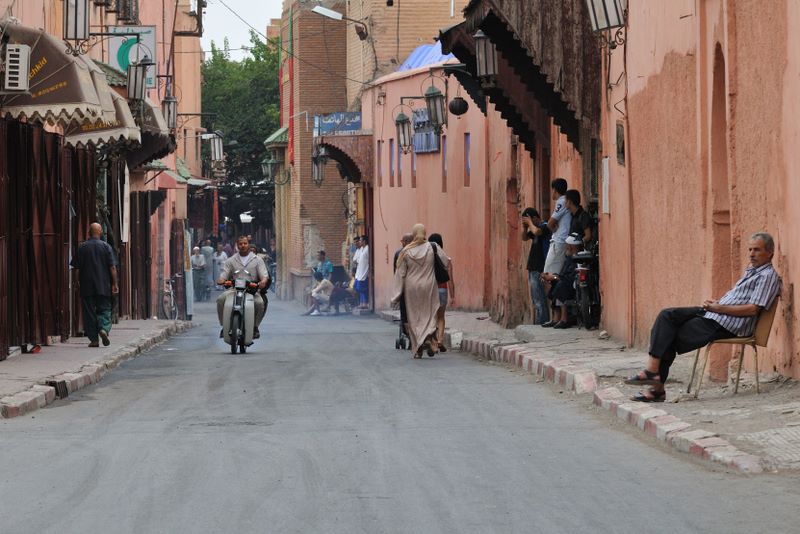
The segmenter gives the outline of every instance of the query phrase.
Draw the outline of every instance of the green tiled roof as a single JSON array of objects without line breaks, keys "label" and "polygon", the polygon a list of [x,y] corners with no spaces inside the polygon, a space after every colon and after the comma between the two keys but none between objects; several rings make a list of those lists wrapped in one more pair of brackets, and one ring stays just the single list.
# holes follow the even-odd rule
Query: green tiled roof
[{"label": "green tiled roof", "polygon": [[288,127],[282,127],[269,136],[264,142],[265,147],[269,148],[270,146],[279,145],[284,145],[288,143]]},{"label": "green tiled roof", "polygon": [[156,159],[145,165],[142,169],[149,171],[157,171],[155,170],[162,171],[169,169],[160,159]]},{"label": "green tiled roof", "polygon": [[104,72],[108,84],[113,87],[123,87],[127,86],[127,74],[109,65],[99,61],[95,61],[96,65]]},{"label": "green tiled roof", "polygon": [[191,179],[192,175],[185,161],[181,157],[176,157],[176,169],[178,174],[182,177],[186,179]]}]

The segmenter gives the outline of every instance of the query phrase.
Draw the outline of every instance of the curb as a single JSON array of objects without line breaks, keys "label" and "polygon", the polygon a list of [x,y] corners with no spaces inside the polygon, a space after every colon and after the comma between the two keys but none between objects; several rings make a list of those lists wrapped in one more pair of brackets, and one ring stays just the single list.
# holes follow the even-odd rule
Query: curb
[{"label": "curb", "polygon": [[763,467],[759,457],[741,451],[714,433],[696,428],[661,409],[655,408],[653,404],[644,404],[636,402],[628,402],[627,398],[617,388],[612,387],[594,392],[594,405],[615,415],[618,419],[638,428],[659,441],[681,452],[728,467],[744,474],[763,473]]},{"label": "curb", "polygon": [[162,342],[173,335],[187,331],[194,326],[191,322],[184,321],[169,325],[157,332],[144,336],[135,342],[124,345],[117,350],[105,361],[82,366],[78,371],[59,374],[48,378],[26,390],[13,395],[0,398],[0,417],[5,418],[11,418],[21,416],[51,404],[57,399],[56,388],[67,390],[62,393],[71,394],[90,385],[98,383],[104,376],[125,361],[134,358],[143,352]]},{"label": "curb", "polygon": [[594,371],[574,364],[571,360],[553,355],[549,355],[533,350],[524,343],[514,342],[503,342],[496,340],[477,338],[463,339],[461,345],[462,351],[473,353],[490,360],[513,365],[540,377],[545,381],[564,386],[568,390],[578,394],[594,392],[597,388],[597,377]]},{"label": "curb", "polygon": [[764,472],[761,458],[741,451],[714,433],[696,428],[652,404],[629,402],[627,397],[615,387],[598,390],[597,376],[593,370],[579,367],[568,359],[552,354],[548,355],[532,349],[523,342],[502,342],[497,340],[478,338],[466,338],[461,344],[462,351],[472,353],[492,361],[509,364],[536,375],[544,381],[563,386],[567,390],[577,393],[593,393],[593,404],[680,452],[723,465],[742,474],[755,474]]}]

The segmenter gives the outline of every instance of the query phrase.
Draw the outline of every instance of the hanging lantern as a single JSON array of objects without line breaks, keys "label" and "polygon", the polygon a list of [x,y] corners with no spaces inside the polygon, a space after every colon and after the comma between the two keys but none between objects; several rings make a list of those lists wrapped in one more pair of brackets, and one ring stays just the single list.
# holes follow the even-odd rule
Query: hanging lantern
[{"label": "hanging lantern", "polygon": [[66,41],[85,41],[89,39],[89,17],[90,9],[88,4],[88,0],[64,0],[63,15],[63,39]]},{"label": "hanging lantern", "polygon": [[146,87],[148,68],[156,64],[147,56],[145,56],[138,62],[132,63],[128,66],[127,77],[128,100],[140,101],[145,99]]},{"label": "hanging lantern", "polygon": [[411,133],[412,126],[409,117],[401,111],[397,116],[395,121],[397,132],[397,140],[398,144],[404,153],[408,153],[411,149],[413,145],[412,140],[412,131]]},{"label": "hanging lantern", "polygon": [[467,102],[464,98],[460,96],[455,96],[450,102],[448,106],[449,111],[454,115],[460,116],[466,113],[469,107]]},{"label": "hanging lantern", "polygon": [[433,85],[431,85],[426,91],[424,95],[429,119],[432,125],[437,132],[441,131],[442,127],[446,124],[447,118],[445,107],[445,97],[440,90]]},{"label": "hanging lantern", "polygon": [[177,109],[178,101],[173,95],[168,94],[162,102],[162,111],[169,129],[174,131],[177,127]]},{"label": "hanging lantern", "polygon": [[485,79],[493,77],[497,75],[497,67],[496,50],[494,45],[482,30],[478,30],[474,35],[476,55],[477,74],[479,78]]}]

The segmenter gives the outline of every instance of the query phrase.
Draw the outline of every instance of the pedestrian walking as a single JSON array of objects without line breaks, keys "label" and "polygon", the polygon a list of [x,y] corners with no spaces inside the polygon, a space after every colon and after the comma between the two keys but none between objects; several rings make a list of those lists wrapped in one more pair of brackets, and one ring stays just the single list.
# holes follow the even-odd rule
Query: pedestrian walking
[{"label": "pedestrian walking", "polygon": [[[214,284],[213,271],[213,259],[214,249],[210,239],[206,239],[201,249],[201,252],[205,258],[206,263],[205,272],[205,289],[209,291]],[[205,298],[209,298],[207,294]]]},{"label": "pedestrian walking", "polygon": [[452,260],[444,251],[442,236],[437,233],[433,233],[428,237],[428,241],[437,245],[437,252],[449,274],[449,281],[445,282],[437,283],[438,294],[439,298],[439,308],[437,311],[437,342],[439,352],[446,352],[446,347],[444,343],[444,335],[446,324],[445,317],[448,301],[451,306],[455,304],[455,292]]},{"label": "pedestrian walking", "polygon": [[84,332],[90,341],[89,347],[99,347],[99,339],[107,347],[110,343],[109,334],[111,330],[112,310],[112,296],[119,292],[118,287],[116,263],[113,250],[110,245],[101,239],[103,234],[102,226],[96,222],[89,225],[89,239],[79,246],[76,254],[70,262],[71,268],[78,270],[78,281],[82,304]]},{"label": "pedestrian walking", "polygon": [[401,251],[397,261],[394,282],[394,293],[391,304],[398,304],[401,297],[405,297],[409,337],[414,358],[421,358],[424,350],[431,357],[438,351],[437,336],[437,312],[440,307],[438,289],[434,271],[434,249],[427,240],[424,224],[416,224],[412,229],[413,240]]},{"label": "pedestrian walking", "polygon": [[[217,248],[212,257],[213,269],[213,279],[214,281],[218,280],[221,272],[224,267],[225,262],[228,258],[228,256],[225,252],[222,244],[218,242]],[[221,289],[221,286],[215,286],[219,289]]]},{"label": "pedestrian walking", "polygon": [[205,257],[201,252],[200,247],[195,246],[190,260],[192,271],[193,280],[194,298],[196,302],[200,302],[204,300],[205,286],[206,281],[205,277],[206,267],[206,262]]}]

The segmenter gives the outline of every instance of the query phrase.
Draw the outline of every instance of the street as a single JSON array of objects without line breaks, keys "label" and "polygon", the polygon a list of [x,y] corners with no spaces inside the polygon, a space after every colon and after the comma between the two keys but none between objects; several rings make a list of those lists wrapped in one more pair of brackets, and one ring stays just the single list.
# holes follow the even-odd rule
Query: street
[{"label": "street", "polygon": [[195,327],[127,363],[97,384],[30,415],[0,422],[0,529],[3,533],[48,532],[366,532],[789,532],[800,497],[800,490],[794,477],[768,476],[747,477],[715,471],[611,426],[603,414],[592,414],[582,404],[566,402],[557,391],[526,376],[453,351],[419,361],[394,348],[396,326],[372,317],[299,317],[299,305],[273,300],[261,330],[264,336],[244,355],[233,356],[219,338],[213,303],[195,304]]}]

